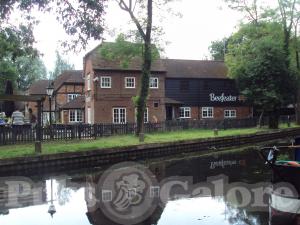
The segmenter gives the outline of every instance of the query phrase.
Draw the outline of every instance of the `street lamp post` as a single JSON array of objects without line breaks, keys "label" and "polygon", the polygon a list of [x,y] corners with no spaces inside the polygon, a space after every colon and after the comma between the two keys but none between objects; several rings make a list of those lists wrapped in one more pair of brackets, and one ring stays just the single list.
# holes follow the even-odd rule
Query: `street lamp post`
[{"label": "street lamp post", "polygon": [[52,218],[53,216],[56,212],[55,205],[54,207],[53,200],[53,181],[51,177],[51,198],[50,205],[48,211],[48,212],[51,216]]},{"label": "street lamp post", "polygon": [[50,131],[50,137],[52,140],[52,98],[54,90],[53,82],[50,82],[49,85],[46,90],[47,94],[49,98],[49,115]]}]

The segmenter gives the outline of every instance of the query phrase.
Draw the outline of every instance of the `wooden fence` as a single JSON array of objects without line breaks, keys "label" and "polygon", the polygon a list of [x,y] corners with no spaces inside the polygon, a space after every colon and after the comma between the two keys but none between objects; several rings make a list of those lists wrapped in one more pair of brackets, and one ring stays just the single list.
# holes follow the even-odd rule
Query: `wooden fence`
[{"label": "wooden fence", "polygon": [[[76,124],[72,125],[56,124],[51,126],[42,128],[42,141],[53,140],[63,140],[86,139],[94,139],[98,137],[129,134],[134,134],[136,129],[136,124],[132,123],[128,123],[124,124]],[[149,123],[145,124],[145,133],[172,131],[178,131],[188,129],[214,129],[243,128],[256,126],[256,121],[255,117],[250,119],[210,120],[187,120],[169,121],[158,123]],[[22,126],[0,126],[0,145],[6,145],[10,144],[34,142],[36,139],[36,129],[31,127],[30,125],[26,125]]]}]

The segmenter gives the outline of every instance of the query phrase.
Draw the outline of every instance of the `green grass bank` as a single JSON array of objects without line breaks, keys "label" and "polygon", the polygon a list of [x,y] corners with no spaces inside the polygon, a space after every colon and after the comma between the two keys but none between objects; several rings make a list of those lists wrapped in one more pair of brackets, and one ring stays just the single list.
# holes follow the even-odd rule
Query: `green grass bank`
[{"label": "green grass bank", "polygon": [[[101,149],[116,147],[125,147],[138,145],[140,144],[138,138],[133,135],[124,135],[120,136],[105,137],[94,140],[88,140],[64,141],[55,141],[43,142],[42,147],[42,155],[52,154],[83,151]],[[146,134],[144,144],[162,143],[196,139],[203,138],[208,138],[215,137],[213,130],[195,129],[190,129],[192,130],[177,131],[160,133]],[[0,148],[0,159],[13,158],[17,157],[32,156],[36,154],[34,151],[34,143],[28,144],[22,144],[2,146]],[[253,134],[261,132],[273,131],[266,128],[247,128],[243,129],[238,129],[218,130],[218,137],[233,136],[240,135]],[[284,129],[288,127],[286,125],[282,125],[279,129]],[[292,125],[293,128],[298,126]]]}]

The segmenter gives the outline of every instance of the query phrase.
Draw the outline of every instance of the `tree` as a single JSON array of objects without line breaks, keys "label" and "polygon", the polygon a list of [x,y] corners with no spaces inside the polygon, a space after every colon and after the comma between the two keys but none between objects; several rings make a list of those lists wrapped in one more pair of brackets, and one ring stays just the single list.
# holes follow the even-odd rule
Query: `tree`
[{"label": "tree", "polygon": [[215,60],[220,60],[224,61],[226,50],[227,52],[227,43],[228,39],[226,38],[224,38],[221,40],[212,41],[210,47],[209,45],[209,50],[211,55],[214,61]]},{"label": "tree", "polygon": [[25,91],[26,91],[33,82],[40,79],[47,79],[47,71],[45,66],[42,60],[38,57],[33,57],[35,58],[22,56],[17,58],[15,64],[17,71],[17,80],[16,78],[17,86],[18,90]]},{"label": "tree", "polygon": [[257,24],[260,18],[259,6],[258,5],[257,0],[224,0],[228,5],[228,7],[234,10],[245,13],[247,18],[249,21],[254,23]]},{"label": "tree", "polygon": [[[74,36],[73,43],[70,47],[74,49],[80,47],[85,47],[88,40],[92,38],[97,40],[102,38],[102,34],[104,29],[103,22],[104,22],[105,6],[106,0],[81,0],[75,1],[45,0],[41,1],[37,0],[33,0],[29,1],[25,0],[7,0],[0,3],[0,18],[8,18],[11,12],[15,9],[28,13],[34,6],[38,6],[39,9],[46,10],[56,9],[57,17],[61,22],[67,33]],[[144,125],[143,120],[146,99],[147,99],[149,88],[149,78],[152,59],[151,48],[152,34],[153,0],[114,0],[117,2],[121,9],[127,12],[135,26],[143,43],[143,57],[141,83],[139,94],[136,99],[137,105],[137,134],[142,134]],[[160,12],[162,11],[162,7],[172,0],[159,0],[155,2],[155,6],[160,7]],[[56,3],[56,7],[53,7],[54,3]]]},{"label": "tree", "polygon": [[[13,101],[4,101],[3,106],[3,107],[6,117],[11,117],[12,114],[15,109],[15,105]],[[6,81],[5,94],[8,95],[12,95],[13,93],[13,85],[11,81],[9,80]]]},{"label": "tree", "polygon": [[[265,21],[277,22],[281,28],[280,28],[282,35],[283,50],[285,66],[290,74],[291,77],[297,76],[297,80],[293,80],[299,87],[300,75],[300,69],[299,56],[297,42],[297,27],[300,17],[300,13],[298,10],[300,3],[298,0],[277,0],[277,8],[261,7],[258,7],[258,0],[251,0],[247,1],[241,0],[223,0],[228,3],[230,8],[241,11],[247,15],[250,15],[251,21],[258,26]],[[296,92],[292,93],[297,97],[294,103],[296,114],[296,120],[299,125],[300,123],[300,86]],[[251,16],[256,14],[253,12],[257,12],[255,17]],[[295,33],[293,38],[293,28]],[[291,57],[292,53],[296,57]],[[249,5],[249,1],[253,3]],[[256,9],[260,8],[260,12]],[[292,46],[291,43],[295,43]]]},{"label": "tree", "polygon": [[59,76],[62,72],[66,70],[70,70],[74,69],[74,65],[69,63],[67,60],[63,59],[63,58],[57,50],[56,53],[56,58],[54,70],[51,72],[50,73],[50,79],[54,79],[53,80]]},{"label": "tree", "polygon": [[17,62],[20,57],[28,57],[35,58],[38,53],[33,47],[33,42],[34,42],[32,34],[29,28],[22,25],[18,27],[14,27],[10,26],[3,28],[0,27],[0,76],[0,93],[4,91],[7,80],[11,80],[13,85],[16,86],[18,77],[18,73]]},{"label": "tree", "polygon": [[295,101],[296,82],[296,74],[291,72],[285,63],[285,59],[283,38],[280,31],[280,24],[276,23],[260,23],[259,26],[250,24],[244,25],[237,33],[232,36],[228,46],[228,53],[226,56],[226,63],[229,69],[230,76],[236,79],[241,92],[252,104],[262,110],[262,112],[268,112],[270,117],[269,126],[271,128],[278,128],[279,108]]}]

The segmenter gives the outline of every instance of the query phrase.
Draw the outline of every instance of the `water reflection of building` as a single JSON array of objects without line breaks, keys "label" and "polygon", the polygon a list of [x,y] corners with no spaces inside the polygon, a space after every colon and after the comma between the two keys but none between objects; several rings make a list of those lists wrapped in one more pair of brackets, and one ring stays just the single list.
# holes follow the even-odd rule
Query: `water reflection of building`
[{"label": "water reflection of building", "polygon": [[[104,215],[101,209],[99,208],[98,207],[95,211],[88,209],[88,211],[86,214],[90,224],[95,225],[120,225],[117,223],[112,221]],[[137,225],[152,225],[157,224],[163,211],[160,207],[157,207],[157,208],[151,216],[144,221],[136,224]]]},{"label": "water reflection of building", "polygon": [[[259,180],[264,181],[269,175],[262,161],[258,159],[257,152],[248,150],[246,154],[238,154],[234,153],[230,154],[219,154],[200,157],[194,157],[182,159],[156,160],[158,161],[147,162],[147,166],[160,182],[166,178],[177,176],[187,177],[188,176],[193,178],[193,184],[195,184],[207,181],[207,177],[223,174],[228,176],[230,182],[244,181],[249,183],[253,183]],[[245,208],[236,208],[232,202],[228,202],[225,200],[224,205],[226,204],[228,215],[227,221],[233,224],[248,224],[247,221],[250,222],[261,216],[263,218],[260,224],[264,224],[268,219],[266,215],[266,210],[257,212],[249,211]],[[91,224],[96,225],[107,224],[105,225],[115,224],[104,215],[98,202],[94,204],[90,202],[92,194],[98,199],[102,199],[99,195],[99,190],[94,193],[89,192],[94,189],[86,188],[87,216]],[[145,221],[139,224],[156,224],[160,217],[164,209],[157,207],[155,213]],[[88,177],[87,182],[87,187],[95,187],[102,174],[101,172]],[[182,187],[179,186],[174,188],[173,194],[182,194]],[[224,196],[216,196],[212,195],[213,198],[222,198],[224,202]],[[176,200],[176,198],[171,198],[170,200]]]},{"label": "water reflection of building", "polygon": [[9,214],[10,209],[22,208],[26,207],[31,206],[46,204],[47,202],[46,181],[31,182],[31,180],[22,178],[15,179],[5,178],[0,178],[0,214]]}]

